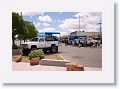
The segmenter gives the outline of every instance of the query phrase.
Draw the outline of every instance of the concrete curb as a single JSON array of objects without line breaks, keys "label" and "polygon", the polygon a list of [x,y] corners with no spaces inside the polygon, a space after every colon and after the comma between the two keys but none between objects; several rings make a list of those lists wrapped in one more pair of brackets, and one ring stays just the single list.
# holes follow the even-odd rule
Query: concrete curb
[{"label": "concrete curb", "polygon": [[58,55],[64,60],[57,60],[45,59],[41,59],[40,62],[41,65],[54,66],[58,66],[65,67],[66,62],[67,63],[71,63],[69,61],[65,60],[63,56],[62,55]]},{"label": "concrete curb", "polygon": [[63,60],[56,60],[46,59],[42,59],[41,61],[40,59],[40,63],[41,65],[54,66],[58,66],[65,67],[65,64],[70,62]]}]

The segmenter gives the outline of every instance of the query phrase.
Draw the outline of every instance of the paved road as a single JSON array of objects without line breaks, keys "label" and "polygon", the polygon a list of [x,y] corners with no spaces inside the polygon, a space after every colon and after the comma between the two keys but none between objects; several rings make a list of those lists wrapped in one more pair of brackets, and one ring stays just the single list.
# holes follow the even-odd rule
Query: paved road
[{"label": "paved road", "polygon": [[[88,48],[82,48],[70,46],[64,46],[64,45],[63,43],[61,47],[59,47],[59,53],[58,54],[62,55],[65,59],[70,61],[70,62],[82,64],[87,67],[97,67],[101,68],[102,66],[102,48],[92,48],[86,47]],[[19,45],[19,41],[16,41],[17,45]]]},{"label": "paved road", "polygon": [[63,46],[59,48],[59,53],[60,51],[59,55],[60,53],[65,59],[70,61],[70,62],[82,64],[87,67],[97,67],[101,68],[102,66],[102,48],[88,48],[90,47],[82,48],[70,46],[66,46],[62,45]]}]

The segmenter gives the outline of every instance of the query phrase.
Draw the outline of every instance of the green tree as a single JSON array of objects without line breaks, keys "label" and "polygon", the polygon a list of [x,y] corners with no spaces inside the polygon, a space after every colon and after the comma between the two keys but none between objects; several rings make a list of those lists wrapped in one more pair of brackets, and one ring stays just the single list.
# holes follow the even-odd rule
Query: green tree
[{"label": "green tree", "polygon": [[14,46],[15,44],[15,36],[18,35],[22,35],[24,31],[23,30],[23,25],[24,27],[23,22],[25,21],[21,18],[23,17],[18,14],[19,13],[12,12],[12,41]]},{"label": "green tree", "polygon": [[18,13],[12,12],[12,41],[14,46],[15,44],[15,36],[18,35],[18,39],[20,40],[20,44],[21,46],[21,42],[22,38],[24,41],[28,39],[31,39],[37,36],[38,31],[36,29],[33,23],[32,22],[24,21],[22,17],[22,12],[20,16]]},{"label": "green tree", "polygon": [[23,34],[19,34],[19,38],[22,38],[24,41],[25,43],[25,40],[34,38],[35,37],[36,37],[38,32],[35,27],[33,23],[32,25],[32,22],[24,21],[24,26],[25,24]]},{"label": "green tree", "polygon": [[33,23],[29,22],[26,22],[27,28],[26,34],[27,38],[26,36],[27,39],[31,39],[37,36],[38,31],[36,29]]}]

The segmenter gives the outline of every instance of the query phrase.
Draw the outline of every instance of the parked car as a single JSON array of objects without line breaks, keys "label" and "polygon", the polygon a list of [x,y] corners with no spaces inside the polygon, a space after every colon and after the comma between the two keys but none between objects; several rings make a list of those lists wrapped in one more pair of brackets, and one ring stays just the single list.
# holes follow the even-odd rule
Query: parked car
[{"label": "parked car", "polygon": [[67,37],[70,38],[68,40],[69,44],[75,46],[80,46],[78,47],[84,46],[85,43],[86,45],[87,40],[87,36],[71,36]]}]

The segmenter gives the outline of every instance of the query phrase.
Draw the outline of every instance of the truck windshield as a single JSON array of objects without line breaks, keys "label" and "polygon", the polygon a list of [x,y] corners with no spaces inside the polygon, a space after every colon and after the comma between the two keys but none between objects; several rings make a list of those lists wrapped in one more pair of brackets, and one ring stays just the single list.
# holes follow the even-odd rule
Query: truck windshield
[{"label": "truck windshield", "polygon": [[45,40],[48,41],[58,41],[58,37],[56,36],[45,36]]},{"label": "truck windshield", "polygon": [[38,38],[34,38],[30,41],[38,41]]}]

